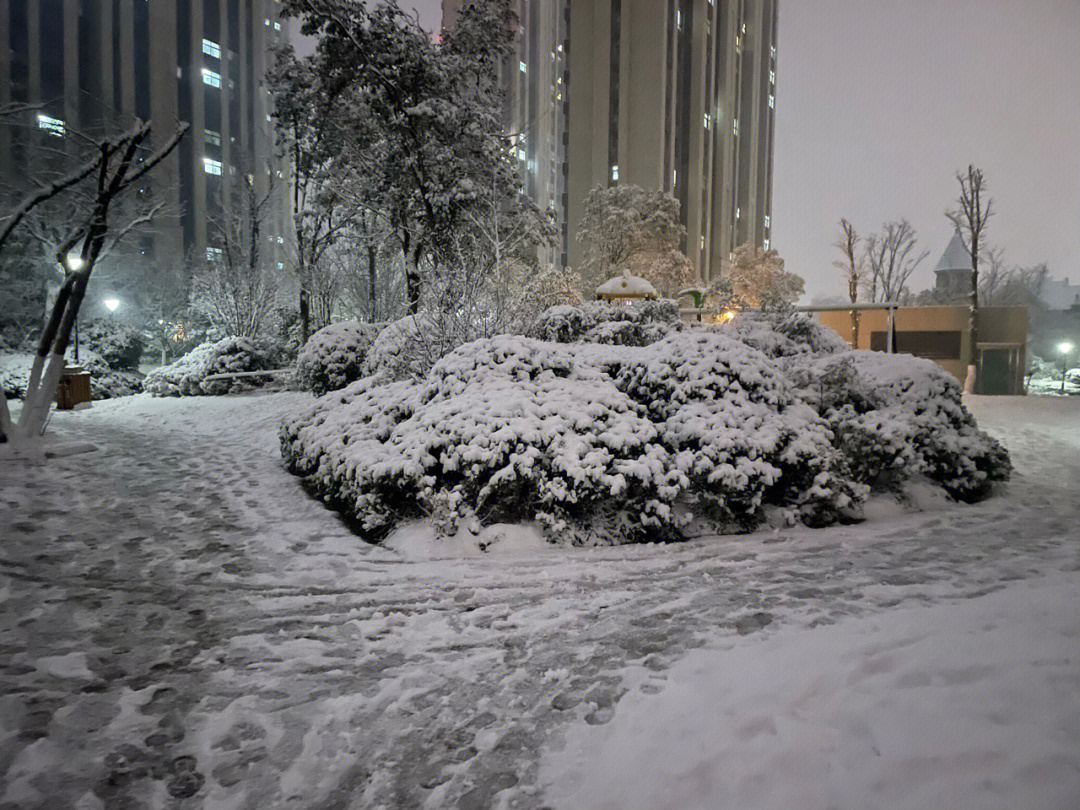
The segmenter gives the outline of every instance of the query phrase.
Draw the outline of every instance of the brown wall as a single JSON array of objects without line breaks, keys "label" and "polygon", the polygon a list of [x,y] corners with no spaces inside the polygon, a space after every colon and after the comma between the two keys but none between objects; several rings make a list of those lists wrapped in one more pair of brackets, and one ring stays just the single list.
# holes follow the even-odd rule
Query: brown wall
[{"label": "brown wall", "polygon": [[[972,354],[968,329],[970,312],[966,306],[934,306],[930,307],[900,307],[895,310],[894,323],[897,352],[905,352],[904,344],[920,336],[905,337],[903,333],[937,332],[946,333],[959,333],[958,352],[946,351],[951,357],[931,356],[934,352],[926,353],[939,365],[962,382]],[[977,317],[978,344],[1006,343],[1026,345],[1027,329],[1027,309],[1023,307],[980,308]],[[886,333],[888,328],[888,312],[884,310],[859,311],[859,336],[857,349],[882,348],[871,344],[873,332]],[[819,322],[835,331],[850,344],[852,340],[852,324],[851,313],[847,311],[825,311],[817,313]],[[1021,378],[1017,386],[1017,394],[1022,390],[1022,369],[1026,361],[1022,347],[1020,356]],[[941,346],[954,344],[942,335]],[[934,341],[930,340],[928,344],[932,349]]]}]

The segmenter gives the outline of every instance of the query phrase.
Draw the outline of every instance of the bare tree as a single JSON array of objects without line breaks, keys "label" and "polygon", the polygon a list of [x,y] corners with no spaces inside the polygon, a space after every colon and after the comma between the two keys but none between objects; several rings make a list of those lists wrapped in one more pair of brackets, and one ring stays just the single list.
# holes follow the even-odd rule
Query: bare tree
[{"label": "bare tree", "polygon": [[235,206],[224,208],[220,217],[212,223],[218,245],[209,247],[204,271],[198,277],[196,287],[198,300],[205,308],[212,322],[228,334],[243,337],[256,337],[265,326],[265,322],[273,307],[277,290],[276,275],[263,249],[263,225],[270,216],[272,184],[260,195],[249,175],[240,172],[238,178],[240,192]]},{"label": "bare tree", "polygon": [[907,281],[928,254],[928,250],[916,255],[916,231],[906,219],[884,223],[881,233],[872,234],[865,239],[865,258],[868,268],[867,276],[864,286],[873,302],[898,302],[903,298]]},{"label": "bare tree", "polygon": [[[43,431],[49,408],[65,365],[64,356],[91,276],[98,259],[133,229],[153,218],[160,209],[158,205],[118,228],[111,223],[110,214],[113,204],[163,160],[177,146],[189,124],[180,124],[174,134],[156,151],[142,159],[140,153],[151,135],[151,123],[137,120],[131,128],[119,136],[102,140],[97,145],[97,156],[80,166],[79,173],[91,166],[84,179],[96,174],[92,195],[93,205],[77,219],[56,252],[56,262],[65,269],[65,277],[41,336],[28,381],[18,425],[12,423],[5,398],[0,391],[0,438],[21,443],[31,441]],[[13,218],[16,225],[36,204],[28,198],[16,208]],[[64,185],[51,184],[51,197],[75,185],[76,181]],[[13,225],[5,233],[5,238],[14,229]]]},{"label": "bare tree", "polygon": [[[860,239],[852,223],[842,217],[840,224],[841,232],[834,246],[840,250],[842,258],[834,261],[834,265],[840,270],[848,286],[848,297],[852,304],[857,303],[859,290],[863,283],[866,275],[866,266],[865,257],[859,255],[858,250]],[[851,314],[852,346],[858,348],[860,312],[852,309]]]},{"label": "bare tree", "polygon": [[957,180],[960,185],[960,194],[957,200],[957,207],[945,214],[956,228],[971,259],[972,270],[970,296],[969,336],[970,354],[967,379],[965,383],[965,391],[972,393],[977,390],[977,313],[978,309],[980,244],[989,218],[993,215],[992,200],[986,196],[985,178],[982,171],[969,164],[966,171],[957,173]]}]

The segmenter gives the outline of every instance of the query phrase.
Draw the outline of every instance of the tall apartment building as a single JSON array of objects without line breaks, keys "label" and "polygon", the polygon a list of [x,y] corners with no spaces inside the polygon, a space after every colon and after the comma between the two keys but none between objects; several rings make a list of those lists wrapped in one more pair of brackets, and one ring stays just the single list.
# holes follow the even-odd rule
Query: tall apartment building
[{"label": "tall apartment building", "polygon": [[[582,249],[573,237],[583,215],[585,197],[594,186],[627,183],[672,192],[679,200],[687,237],[684,249],[705,281],[721,273],[735,246],[748,241],[769,248],[771,237],[772,161],[776,81],[777,0],[516,0],[519,28],[516,55],[504,68],[508,124],[519,135],[518,154],[527,188],[539,205],[554,209],[563,235],[554,260],[564,265],[581,265]],[[450,26],[467,0],[443,0],[444,26]]]},{"label": "tall apartment building", "polygon": [[147,256],[212,256],[216,249],[213,223],[230,204],[238,185],[227,181],[248,173],[261,193],[273,188],[272,214],[264,228],[272,261],[283,262],[289,222],[287,183],[283,163],[274,153],[269,98],[262,80],[272,58],[270,50],[285,34],[277,16],[278,0],[0,0],[0,103],[27,102],[43,105],[26,113],[22,126],[0,128],[0,174],[6,181],[32,170],[35,140],[77,156],[80,144],[76,133],[115,132],[137,118],[154,121],[153,139],[161,144],[180,120],[192,125],[180,145],[154,173],[155,195],[163,196],[174,216],[165,217],[153,234],[143,237],[138,249]]}]

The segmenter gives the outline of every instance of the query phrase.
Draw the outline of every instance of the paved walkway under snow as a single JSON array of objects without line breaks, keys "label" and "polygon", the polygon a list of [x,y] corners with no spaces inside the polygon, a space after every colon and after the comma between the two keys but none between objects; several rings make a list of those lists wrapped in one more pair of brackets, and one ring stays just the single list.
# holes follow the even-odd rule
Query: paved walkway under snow
[{"label": "paved walkway under snow", "polygon": [[[305,398],[296,394],[174,400],[129,397],[53,418],[59,434],[91,441],[98,451],[49,460],[44,466],[5,464],[0,479],[0,808],[477,808],[500,807],[587,810],[591,800],[552,804],[565,789],[551,767],[567,740],[614,721],[627,696],[662,695],[672,667],[733,642],[758,644],[763,655],[779,644],[803,643],[811,629],[928,605],[963,605],[1022,583],[1080,580],[1080,399],[982,398],[970,403],[982,426],[1004,440],[1018,471],[1000,496],[970,507],[930,499],[922,512],[883,507],[865,524],[821,530],[790,529],[680,544],[583,550],[551,548],[523,556],[412,562],[357,540],[338,517],[310,498],[281,465],[275,433],[281,414]],[[1059,707],[1080,741],[1080,684]],[[1075,755],[1042,781],[1080,786]],[[1024,797],[1005,793],[1000,807],[1025,806]]]}]

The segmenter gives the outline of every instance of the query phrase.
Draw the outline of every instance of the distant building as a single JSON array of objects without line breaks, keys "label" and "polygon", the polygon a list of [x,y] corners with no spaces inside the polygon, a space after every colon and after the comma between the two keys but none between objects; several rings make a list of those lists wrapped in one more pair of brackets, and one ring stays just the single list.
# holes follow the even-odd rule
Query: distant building
[{"label": "distant building", "polygon": [[1080,284],[1070,284],[1070,279],[1067,277],[1063,279],[1045,279],[1039,298],[1050,311],[1062,311],[1074,309],[1080,310]]},{"label": "distant building", "polygon": [[[560,233],[559,245],[550,258],[555,264],[580,266],[584,249],[573,237],[583,216],[585,197],[593,187],[629,182],[650,190],[663,189],[678,197],[687,234],[684,250],[705,281],[718,275],[737,245],[748,242],[770,248],[771,239],[773,129],[776,100],[777,0],[516,0],[515,7],[520,23],[516,54],[505,65],[506,119],[510,130],[519,134],[516,149],[527,191],[540,206],[554,211]],[[468,0],[443,0],[443,25],[449,28]]]},{"label": "distant building", "polygon": [[42,103],[41,109],[26,113],[21,127],[0,127],[0,174],[6,181],[35,170],[29,164],[36,144],[44,143],[74,156],[80,148],[75,133],[97,134],[129,125],[136,117],[154,122],[153,139],[161,144],[178,120],[192,124],[180,146],[154,174],[153,186],[164,190],[169,207],[180,215],[164,221],[137,246],[146,256],[207,255],[216,248],[207,222],[218,215],[230,196],[221,192],[222,185],[241,172],[251,175],[260,194],[273,183],[276,189],[270,221],[263,225],[272,259],[284,261],[285,237],[290,231],[287,182],[283,162],[275,157],[269,98],[262,80],[272,58],[270,51],[285,35],[273,0],[0,0],[0,105],[15,102]]},{"label": "distant building", "polygon": [[950,301],[964,299],[971,294],[972,266],[971,257],[958,232],[955,232],[934,269],[936,282],[934,292],[936,299],[943,301]]}]

